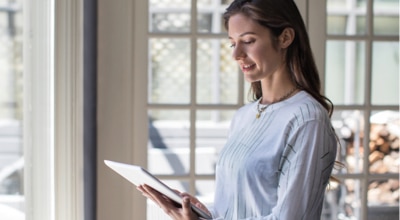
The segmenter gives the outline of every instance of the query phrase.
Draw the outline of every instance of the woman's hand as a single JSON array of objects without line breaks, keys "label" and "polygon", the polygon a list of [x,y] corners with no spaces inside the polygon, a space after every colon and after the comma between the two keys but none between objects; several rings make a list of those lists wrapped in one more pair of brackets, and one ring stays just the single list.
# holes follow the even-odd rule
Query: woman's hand
[{"label": "woman's hand", "polygon": [[141,191],[144,196],[150,199],[156,203],[161,208],[162,208],[165,213],[175,220],[197,220],[200,218],[191,210],[191,203],[208,213],[210,213],[203,204],[199,200],[192,196],[186,193],[180,193],[179,191],[175,190],[177,193],[181,195],[182,199],[182,204],[180,205],[170,199],[164,195],[155,190],[149,186],[145,185],[142,185],[137,187],[138,190]]}]

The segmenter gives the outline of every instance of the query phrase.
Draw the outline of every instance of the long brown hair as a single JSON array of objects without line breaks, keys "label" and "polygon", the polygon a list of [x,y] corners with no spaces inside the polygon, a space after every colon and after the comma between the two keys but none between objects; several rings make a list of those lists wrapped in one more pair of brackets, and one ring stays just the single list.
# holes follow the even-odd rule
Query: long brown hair
[{"label": "long brown hair", "polygon": [[[328,98],[321,94],[321,84],[317,68],[314,59],[305,25],[298,9],[293,0],[234,0],[224,14],[225,27],[228,31],[228,23],[231,16],[240,13],[252,19],[261,25],[270,29],[272,34],[275,38],[279,37],[282,32],[285,28],[292,28],[295,32],[295,37],[291,45],[287,48],[286,61],[293,81],[300,89],[304,90],[314,97],[328,112],[331,117],[333,110],[333,104]],[[253,99],[256,100],[262,97],[261,81],[251,83],[251,90],[253,94]]]}]

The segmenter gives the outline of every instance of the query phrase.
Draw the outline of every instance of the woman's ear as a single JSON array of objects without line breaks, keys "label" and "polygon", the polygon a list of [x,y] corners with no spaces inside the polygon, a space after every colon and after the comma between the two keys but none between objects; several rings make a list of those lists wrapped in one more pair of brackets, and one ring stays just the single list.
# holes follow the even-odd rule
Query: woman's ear
[{"label": "woman's ear", "polygon": [[295,32],[293,28],[292,28],[289,27],[284,29],[279,37],[279,41],[281,49],[282,48],[286,48],[290,46],[293,41],[295,37]]}]

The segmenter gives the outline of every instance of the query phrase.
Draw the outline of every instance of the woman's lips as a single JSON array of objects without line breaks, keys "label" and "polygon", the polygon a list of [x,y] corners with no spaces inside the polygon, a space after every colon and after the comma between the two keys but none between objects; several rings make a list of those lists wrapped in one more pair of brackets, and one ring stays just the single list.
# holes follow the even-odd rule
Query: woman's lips
[{"label": "woman's lips", "polygon": [[251,70],[255,68],[256,64],[251,64],[247,65],[242,65],[241,68],[243,72],[246,72]]}]

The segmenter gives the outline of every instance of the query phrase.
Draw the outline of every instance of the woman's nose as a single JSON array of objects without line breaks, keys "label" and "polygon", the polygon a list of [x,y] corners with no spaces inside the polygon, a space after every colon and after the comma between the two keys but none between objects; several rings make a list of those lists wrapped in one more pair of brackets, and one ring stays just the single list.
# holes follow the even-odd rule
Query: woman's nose
[{"label": "woman's nose", "polygon": [[234,48],[233,53],[232,51],[232,56],[235,60],[239,60],[244,58],[246,55],[246,54],[243,49],[240,45],[236,45]]}]

